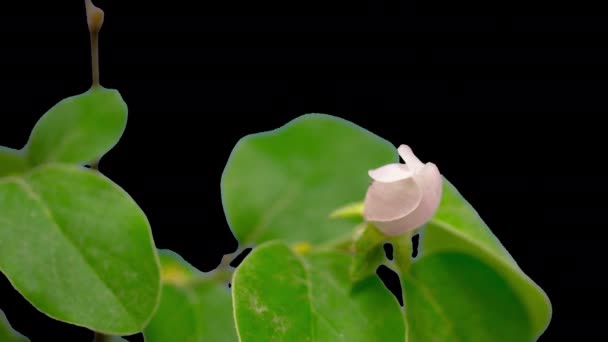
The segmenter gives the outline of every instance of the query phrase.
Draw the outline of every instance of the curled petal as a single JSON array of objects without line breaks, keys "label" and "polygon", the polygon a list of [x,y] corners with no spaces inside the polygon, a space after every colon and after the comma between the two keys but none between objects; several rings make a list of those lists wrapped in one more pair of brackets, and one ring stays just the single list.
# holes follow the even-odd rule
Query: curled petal
[{"label": "curled petal", "polygon": [[415,173],[426,165],[420,161],[414,154],[412,150],[409,146],[401,144],[398,149],[398,152],[400,156],[404,161],[411,171]]},{"label": "curled petal", "polygon": [[413,174],[406,165],[402,164],[395,163],[383,166],[373,170],[368,171],[369,176],[374,180],[378,182],[389,183],[394,182],[408,178],[414,175]]},{"label": "curled petal", "polygon": [[374,182],[369,188],[366,195],[364,205],[364,216],[367,221],[374,224],[387,235],[398,235],[404,230],[399,221],[411,214],[419,207],[423,197],[421,189],[416,183],[414,178],[410,177],[392,183]]},{"label": "curled petal", "polygon": [[369,189],[365,201],[364,215],[367,221],[374,224],[387,235],[394,236],[402,234],[422,226],[432,218],[438,208],[442,192],[442,177],[436,165],[428,162],[414,177],[393,183],[374,183]]}]

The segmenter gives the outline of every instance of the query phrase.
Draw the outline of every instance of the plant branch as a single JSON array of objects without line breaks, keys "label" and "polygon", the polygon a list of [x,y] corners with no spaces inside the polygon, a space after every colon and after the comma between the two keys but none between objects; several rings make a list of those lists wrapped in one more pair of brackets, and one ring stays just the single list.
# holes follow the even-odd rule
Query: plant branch
[{"label": "plant branch", "polygon": [[99,56],[99,47],[98,40],[100,31],[104,21],[104,12],[93,4],[91,0],[85,0],[87,19],[88,26],[90,34],[92,71],[92,83],[94,88],[100,85]]}]

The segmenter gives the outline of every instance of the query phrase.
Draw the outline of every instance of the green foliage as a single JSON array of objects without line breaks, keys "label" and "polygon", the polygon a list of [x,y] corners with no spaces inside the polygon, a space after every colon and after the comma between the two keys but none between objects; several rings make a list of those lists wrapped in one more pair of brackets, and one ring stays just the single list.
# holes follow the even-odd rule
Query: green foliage
[{"label": "green foliage", "polygon": [[421,242],[420,255],[430,255],[444,251],[458,251],[474,257],[490,267],[508,283],[510,287],[527,309],[527,315],[534,336],[539,336],[546,328],[551,318],[551,304],[545,292],[522,271],[512,257],[484,222],[479,215],[448,180],[444,180],[443,198],[438,211],[426,228]]},{"label": "green foliage", "polygon": [[279,239],[289,242],[307,241],[317,243],[341,236],[353,229],[352,224],[346,221],[330,221],[329,216],[335,208],[362,199],[370,182],[366,171],[397,160],[397,154],[393,146],[384,140],[349,122],[335,117],[319,114],[310,114],[299,117],[281,128],[268,132],[249,135],[238,142],[229,159],[222,178],[221,186],[226,217],[235,235],[243,245]]},{"label": "green foliage", "polygon": [[[348,341],[474,342],[533,341],[545,331],[551,318],[551,303],[543,290],[529,278],[472,207],[448,180],[444,180],[443,198],[436,214],[423,229],[420,256],[412,261],[410,234],[390,238],[362,219],[362,201],[371,182],[367,171],[398,160],[394,145],[349,121],[322,114],[307,114],[275,130],[246,136],[237,143],[222,175],[221,190],[226,219],[241,245],[255,247],[235,272],[225,263],[212,272],[202,273],[171,250],[157,251],[146,215],[128,193],[100,173],[82,166],[99,160],[116,145],[126,128],[127,108],[118,91],[95,86],[86,92],[60,101],[38,121],[22,151],[0,147],[0,269],[18,292],[39,310],[52,318],[110,335],[109,340],[143,331],[147,342],[181,341],[185,342]],[[376,275],[376,268],[386,262],[399,272],[405,303],[404,309]],[[0,311],[0,341],[29,341],[13,331]],[[394,261],[388,263],[383,252],[383,243],[391,242],[395,249]],[[232,279],[232,290],[226,285]]]},{"label": "green foliage", "polygon": [[116,145],[126,127],[127,119],[127,107],[118,91],[101,87],[95,87],[82,94],[66,98],[55,105],[40,119],[33,129],[25,149],[28,161],[33,166],[51,162],[59,162],[75,164],[88,163],[100,158]]},{"label": "green foliage", "polygon": [[0,310],[0,342],[30,342],[30,339],[29,339],[13,329],[2,310]]},{"label": "green foliage", "polygon": [[27,163],[25,159],[20,151],[15,150],[0,146],[0,177],[3,177],[21,173],[27,169]]},{"label": "green foliage", "polygon": [[350,258],[345,252],[325,251],[302,256],[298,255],[282,242],[272,241],[259,246],[251,253],[239,267],[234,276],[234,308],[237,327],[241,341],[399,341],[405,341],[405,330],[401,310],[397,301],[384,287],[379,278],[371,277],[353,287],[349,272]]},{"label": "green foliage", "polygon": [[533,334],[525,306],[504,277],[482,261],[470,255],[458,252],[440,252],[425,256],[415,262],[407,273],[402,275],[406,310],[408,322],[409,341],[437,341],[454,342],[483,341],[509,342],[516,341],[533,341]]},{"label": "green foliage", "polygon": [[115,184],[100,174],[75,166],[55,164],[47,164],[19,177],[8,177],[0,180],[0,207],[2,211],[0,222],[0,268],[17,290],[37,308],[53,318],[108,333],[119,334],[136,333],[144,327],[155,310],[160,292],[160,276],[156,252],[146,217],[131,197]]},{"label": "green foliage", "polygon": [[223,284],[213,277],[218,273],[205,274],[197,270],[176,254],[170,251],[164,250],[160,252],[163,278],[163,288],[161,304],[153,319],[143,332],[147,342],[159,342],[172,341],[195,342],[213,341],[222,342],[238,341],[232,313],[232,300],[227,284]]},{"label": "green foliage", "polygon": [[[222,185],[227,218],[238,238],[248,243],[270,241],[257,247],[236,271],[233,290],[236,324],[242,341],[296,340],[347,341],[388,340],[407,329],[389,325],[392,336],[387,336],[358,320],[366,316],[356,309],[362,307],[357,298],[347,295],[346,289],[370,281],[377,281],[374,270],[383,262],[382,245],[389,240],[395,247],[395,268],[400,272],[406,305],[404,313],[409,326],[408,337],[410,341],[532,341],[540,336],[550,321],[551,305],[544,292],[523,272],[474,210],[449,181],[445,180],[442,202],[436,214],[424,228],[420,257],[412,261],[410,235],[386,238],[377,229],[362,223],[362,199],[368,184],[367,170],[395,161],[385,141],[343,120],[326,116],[306,115],[275,131],[249,136],[237,144],[225,172]],[[390,294],[380,283],[365,292],[376,297],[375,304],[369,307],[371,323],[394,320],[395,307],[378,300]],[[302,241],[311,242],[310,254],[298,255]],[[356,146],[337,152],[350,139],[357,141]],[[342,237],[350,231],[353,235],[345,250]],[[345,184],[351,184],[352,193],[346,197]],[[372,150],[383,157],[372,161]],[[342,136],[342,131],[358,132],[348,137]],[[292,250],[284,243],[297,243]],[[325,154],[331,152],[333,159]]]},{"label": "green foliage", "polygon": [[125,335],[137,333],[145,327],[157,309],[160,298],[160,267],[149,223],[145,214],[124,190],[97,171],[85,169],[82,165],[98,160],[118,142],[126,126],[127,107],[117,90],[94,87],[82,94],[64,99],[43,115],[33,129],[28,142],[21,151],[0,147],[0,269],[19,293],[41,312],[55,319],[111,335]]}]

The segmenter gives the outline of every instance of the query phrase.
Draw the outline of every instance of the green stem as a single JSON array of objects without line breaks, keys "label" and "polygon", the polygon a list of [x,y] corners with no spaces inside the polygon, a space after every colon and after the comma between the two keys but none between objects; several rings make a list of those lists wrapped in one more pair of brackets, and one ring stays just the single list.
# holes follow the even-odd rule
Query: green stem
[{"label": "green stem", "polygon": [[358,225],[354,230],[340,236],[336,238],[323,243],[317,245],[313,245],[313,249],[316,251],[338,250],[349,252],[353,242],[353,235],[356,230],[361,228]]},{"label": "green stem", "polygon": [[232,278],[234,272],[230,270],[223,268],[225,269],[216,269],[215,272],[212,277],[215,281],[222,282],[229,282],[233,279]]},{"label": "green stem", "polygon": [[411,264],[412,258],[412,234],[413,233],[409,232],[402,235],[397,236],[389,240],[393,246],[393,252],[395,263],[399,271],[399,273],[403,274],[407,273]]}]

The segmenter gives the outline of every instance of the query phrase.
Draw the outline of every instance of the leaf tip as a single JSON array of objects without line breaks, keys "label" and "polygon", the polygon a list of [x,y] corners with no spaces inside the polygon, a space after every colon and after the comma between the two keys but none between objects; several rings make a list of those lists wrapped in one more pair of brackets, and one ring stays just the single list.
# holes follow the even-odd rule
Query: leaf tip
[{"label": "leaf tip", "polygon": [[357,203],[352,203],[337,209],[330,213],[329,218],[332,219],[349,218],[353,217],[362,218],[363,216],[364,202],[355,202]]}]

